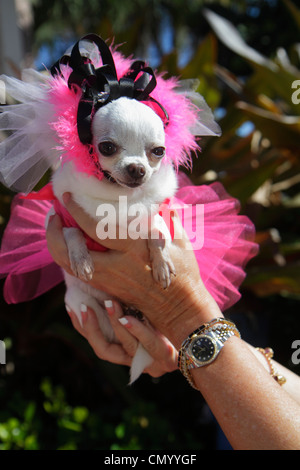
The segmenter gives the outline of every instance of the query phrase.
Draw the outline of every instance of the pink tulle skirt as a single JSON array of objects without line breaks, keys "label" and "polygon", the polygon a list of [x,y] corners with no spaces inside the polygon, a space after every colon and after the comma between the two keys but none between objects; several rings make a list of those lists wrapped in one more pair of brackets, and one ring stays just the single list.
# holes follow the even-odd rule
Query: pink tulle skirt
[{"label": "pink tulle skirt", "polygon": [[[238,215],[240,208],[238,201],[227,194],[223,186],[219,183],[214,183],[210,185],[194,186],[184,174],[179,175],[179,188],[175,196],[169,201],[169,207],[175,208],[190,239],[199,267],[202,279],[207,289],[213,296],[222,311],[227,309],[238,301],[240,297],[239,288],[245,277],[245,266],[249,260],[257,254],[258,246],[254,241],[255,233],[254,225],[246,216]],[[55,264],[47,248],[45,225],[45,218],[53,203],[47,200],[24,199],[21,195],[16,195],[13,201],[11,211],[11,216],[3,236],[0,254],[0,277],[6,277],[4,285],[4,297],[7,303],[17,303],[30,300],[44,293],[63,281],[63,274],[61,268]]]}]

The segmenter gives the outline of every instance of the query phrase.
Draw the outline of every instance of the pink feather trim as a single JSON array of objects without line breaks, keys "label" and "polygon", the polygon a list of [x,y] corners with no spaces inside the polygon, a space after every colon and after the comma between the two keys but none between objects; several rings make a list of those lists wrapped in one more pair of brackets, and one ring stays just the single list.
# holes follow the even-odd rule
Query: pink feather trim
[{"label": "pink feather trim", "polygon": [[74,162],[77,170],[102,179],[103,174],[97,166],[98,158],[93,147],[82,144],[80,141],[77,130],[77,110],[81,95],[80,90],[70,89],[67,82],[71,69],[68,67],[64,67],[64,77],[58,76],[54,78],[50,78],[51,91],[50,92],[49,100],[54,107],[55,113],[55,121],[48,123],[56,132],[59,145],[55,148],[61,152],[61,160],[62,164],[68,161]]},{"label": "pink feather trim", "polygon": [[[70,67],[64,66],[62,70],[63,76],[50,77],[49,82],[50,86],[49,101],[54,106],[54,120],[48,124],[56,131],[58,144],[56,149],[60,151],[62,164],[68,161],[74,162],[77,170],[102,179],[103,175],[98,166],[98,158],[93,146],[86,146],[80,142],[77,130],[77,110],[81,95],[81,89],[69,89],[67,81],[71,71]],[[199,148],[195,137],[190,130],[198,120],[198,115],[195,107],[188,99],[174,90],[177,84],[177,79],[164,79],[161,75],[157,75],[157,85],[151,95],[156,100],[165,108],[169,116],[169,123],[165,130],[166,138],[166,155],[164,159],[164,163],[173,163],[176,169],[182,166],[191,167],[191,153]],[[133,60],[125,57],[119,52],[114,49],[112,52],[117,72],[119,78],[125,75],[130,68]]]}]

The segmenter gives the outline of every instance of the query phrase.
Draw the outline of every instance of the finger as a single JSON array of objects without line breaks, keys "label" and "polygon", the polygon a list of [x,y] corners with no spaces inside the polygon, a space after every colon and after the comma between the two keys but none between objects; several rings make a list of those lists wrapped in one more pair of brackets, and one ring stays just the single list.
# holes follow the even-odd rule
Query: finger
[{"label": "finger", "polygon": [[130,331],[143,346],[153,359],[164,364],[164,370],[169,371],[177,369],[177,361],[178,355],[177,351],[167,338],[162,335],[147,323],[142,322],[135,318],[130,316],[125,316],[120,319],[124,328]]},{"label": "finger", "polygon": [[136,338],[132,335],[128,329],[123,328],[123,327],[119,320],[123,317],[123,311],[121,306],[118,302],[114,301],[105,301],[105,306],[108,313],[111,325],[113,328],[116,336],[120,342],[124,349],[130,357],[133,357],[135,353],[138,346],[138,342]]},{"label": "finger", "polygon": [[80,323],[77,316],[75,314],[70,308],[66,307],[74,327],[88,342],[96,354],[99,358],[116,364],[130,366],[132,359],[126,352],[121,345],[108,342],[101,331],[96,314],[89,306],[86,310],[81,312],[82,322]]},{"label": "finger", "polygon": [[131,363],[131,359],[121,345],[108,342],[103,334],[101,329],[96,315],[94,311],[89,307],[87,307],[85,312],[82,310],[82,327],[84,331],[84,335],[93,349],[97,356],[108,361],[119,364],[128,365]]},{"label": "finger", "polygon": [[75,330],[83,336],[85,337],[85,333],[82,326],[82,321],[83,320],[79,321],[78,317],[72,309],[67,305],[65,305],[66,309],[67,312],[70,318],[72,324]]}]

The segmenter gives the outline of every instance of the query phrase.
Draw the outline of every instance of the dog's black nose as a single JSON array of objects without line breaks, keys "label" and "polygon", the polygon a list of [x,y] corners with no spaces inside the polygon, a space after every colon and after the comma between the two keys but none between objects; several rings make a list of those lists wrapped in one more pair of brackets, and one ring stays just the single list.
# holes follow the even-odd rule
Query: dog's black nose
[{"label": "dog's black nose", "polygon": [[146,172],[146,171],[145,167],[141,164],[135,164],[133,163],[129,165],[128,164],[127,171],[129,175],[132,179],[137,180],[141,179],[145,176]]}]

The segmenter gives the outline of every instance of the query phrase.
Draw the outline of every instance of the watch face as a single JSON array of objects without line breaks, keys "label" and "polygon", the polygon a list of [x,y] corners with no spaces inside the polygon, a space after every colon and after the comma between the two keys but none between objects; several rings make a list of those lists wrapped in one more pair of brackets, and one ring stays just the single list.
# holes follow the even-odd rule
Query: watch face
[{"label": "watch face", "polygon": [[208,336],[204,336],[203,334],[203,336],[196,339],[191,345],[190,351],[192,353],[196,360],[202,363],[206,363],[210,361],[214,358],[216,351],[215,341],[211,338]]}]

